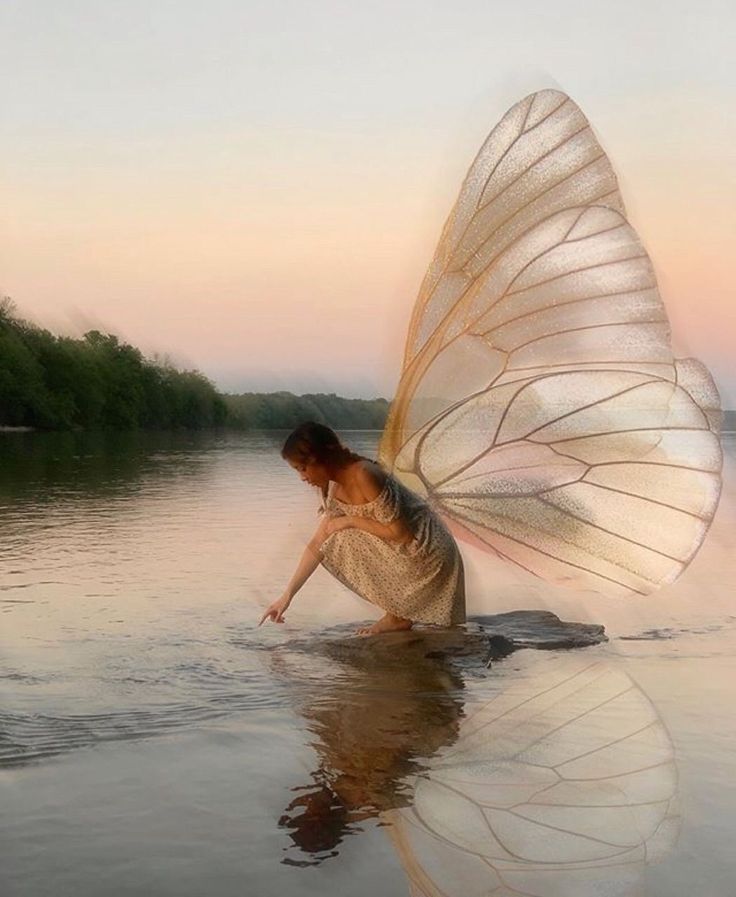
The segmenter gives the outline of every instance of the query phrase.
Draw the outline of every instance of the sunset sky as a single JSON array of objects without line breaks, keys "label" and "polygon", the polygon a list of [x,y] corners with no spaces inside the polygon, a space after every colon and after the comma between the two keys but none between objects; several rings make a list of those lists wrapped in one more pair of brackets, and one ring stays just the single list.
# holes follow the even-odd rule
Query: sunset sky
[{"label": "sunset sky", "polygon": [[467,168],[491,128],[511,105],[532,91],[550,87],[565,91],[583,109],[613,164],[630,219],[653,260],[679,355],[696,355],[713,371],[727,407],[736,407],[736,66],[736,12],[732,0],[645,2],[489,2],[269,2],[167,0],[6,0],[1,7],[0,292],[14,299],[23,315],[57,332],[79,335],[92,327],[113,332],[145,351],[203,371],[226,391],[277,390],[391,398],[398,380],[405,334],[416,293]]}]

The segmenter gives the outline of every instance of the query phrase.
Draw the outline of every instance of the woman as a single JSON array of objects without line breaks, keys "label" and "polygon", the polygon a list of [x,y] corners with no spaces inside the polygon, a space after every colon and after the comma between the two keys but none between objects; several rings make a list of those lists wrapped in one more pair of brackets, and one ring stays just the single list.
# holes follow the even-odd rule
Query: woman
[{"label": "woman", "polygon": [[284,612],[319,563],[355,593],[384,610],[384,616],[372,625],[355,631],[364,636],[388,631],[410,629],[415,621],[446,626],[465,622],[465,586],[463,561],[452,534],[425,501],[377,463],[344,447],[333,429],[308,420],[290,434],[280,453],[302,480],[321,488],[321,521],[284,593],[263,614],[259,626],[267,619],[283,622]]}]

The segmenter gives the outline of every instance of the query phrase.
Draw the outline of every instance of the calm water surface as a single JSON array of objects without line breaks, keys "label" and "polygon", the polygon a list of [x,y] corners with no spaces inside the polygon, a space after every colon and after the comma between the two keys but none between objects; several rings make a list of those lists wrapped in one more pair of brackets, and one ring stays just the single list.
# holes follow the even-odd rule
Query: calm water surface
[{"label": "calm water surface", "polygon": [[[352,639],[352,628],[379,615],[320,567],[295,598],[284,625],[255,626],[266,606],[282,592],[317,521],[318,496],[278,456],[284,434],[1,434],[0,440],[0,892],[5,897],[121,895],[410,895],[475,895],[731,897],[736,876],[736,715],[735,441],[726,436],[725,488],[716,520],[703,548],[681,579],[650,598],[626,601],[554,589],[463,544],[471,615],[544,607],[565,619],[605,623],[610,642],[578,651],[520,651],[488,667],[474,651],[455,661],[441,651],[427,652],[423,635],[400,644]],[[347,431],[340,434],[356,451],[375,457],[380,432]]]}]

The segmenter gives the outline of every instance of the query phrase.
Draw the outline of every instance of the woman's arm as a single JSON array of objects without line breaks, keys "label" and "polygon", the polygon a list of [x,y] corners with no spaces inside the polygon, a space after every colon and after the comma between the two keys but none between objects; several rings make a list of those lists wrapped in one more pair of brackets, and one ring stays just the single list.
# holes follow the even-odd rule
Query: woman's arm
[{"label": "woman's arm", "polygon": [[311,575],[321,561],[320,547],[328,532],[327,527],[329,519],[325,518],[321,522],[314,535],[310,540],[303,553],[296,569],[283,594],[266,609],[258,625],[260,626],[267,618],[279,623],[284,623],[284,613],[288,608],[294,596]]},{"label": "woman's arm", "polygon": [[308,543],[303,553],[296,569],[285,590],[285,594],[292,598],[304,584],[321,562],[321,556],[319,549],[326,536],[326,528],[329,518],[325,517]]}]

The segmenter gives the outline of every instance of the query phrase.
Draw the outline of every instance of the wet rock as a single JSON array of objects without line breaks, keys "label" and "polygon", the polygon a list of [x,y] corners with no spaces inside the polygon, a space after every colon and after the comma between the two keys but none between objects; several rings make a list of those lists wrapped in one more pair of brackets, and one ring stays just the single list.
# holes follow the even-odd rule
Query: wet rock
[{"label": "wet rock", "polygon": [[531,648],[553,650],[586,647],[608,641],[603,625],[562,621],[553,612],[537,610],[521,610],[501,614],[469,617],[469,621],[479,624],[490,636],[501,636],[508,640],[515,648]]},{"label": "wet rock", "polygon": [[353,664],[366,662],[372,665],[379,664],[384,667],[452,660],[453,665],[471,669],[502,658],[521,648],[532,648],[548,650],[586,647],[607,641],[603,625],[561,621],[554,613],[546,611],[523,610],[501,614],[470,617],[463,626],[446,629],[419,625],[408,631],[387,632],[376,636],[362,637],[353,635],[358,624],[341,624],[322,631],[315,637],[294,639],[289,644],[289,649],[316,652],[338,661],[348,661]]}]

